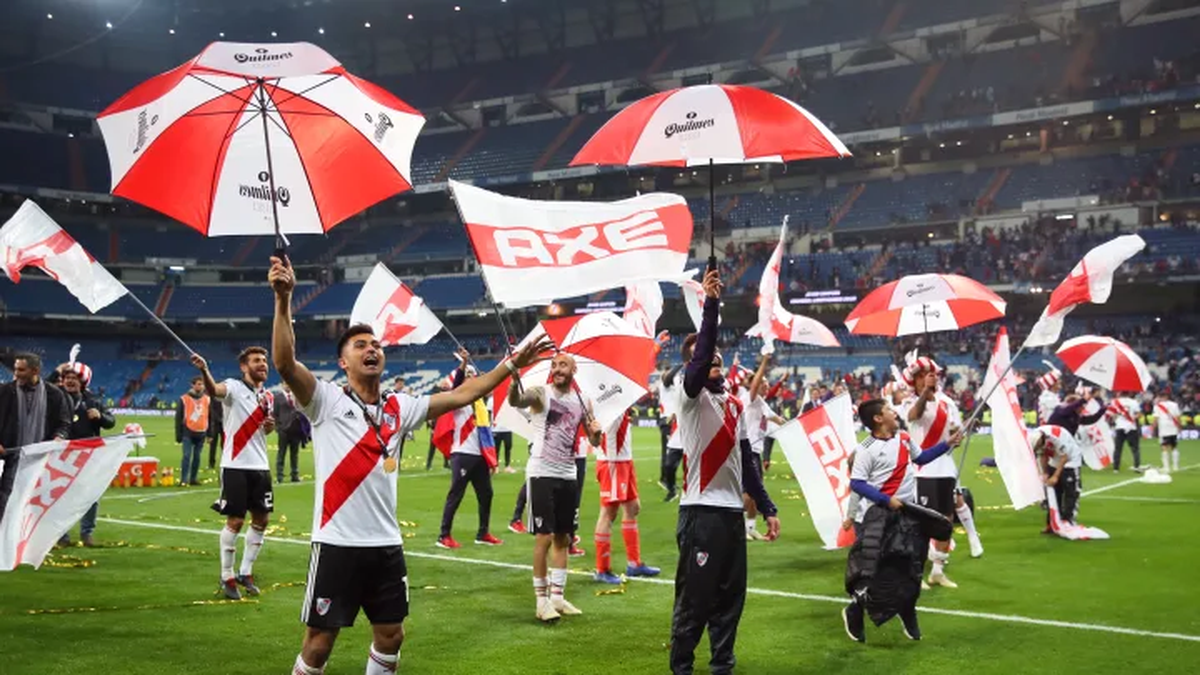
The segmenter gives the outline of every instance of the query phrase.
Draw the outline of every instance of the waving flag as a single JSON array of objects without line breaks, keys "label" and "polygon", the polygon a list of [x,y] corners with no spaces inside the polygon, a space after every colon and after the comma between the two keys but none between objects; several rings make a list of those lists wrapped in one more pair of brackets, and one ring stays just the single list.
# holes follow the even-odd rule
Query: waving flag
[{"label": "waving flag", "polygon": [[1028,347],[1046,346],[1057,342],[1061,333],[1064,318],[1077,306],[1084,303],[1104,304],[1110,296],[1115,272],[1120,265],[1145,248],[1145,242],[1139,235],[1122,235],[1090,250],[1051,294],[1049,303],[1024,344]]},{"label": "waving flag", "polygon": [[679,277],[687,261],[694,221],[684,199],[674,194],[654,193],[616,202],[535,201],[506,196],[454,181],[449,183],[482,272],[494,301],[510,308],[544,304],[553,299],[580,296],[638,282]]},{"label": "waving flag", "polygon": [[[775,302],[772,316],[768,326],[770,338],[788,343],[813,345],[821,347],[836,347],[841,345],[831,330],[819,321],[805,316],[791,313]],[[746,333],[747,336],[754,337],[763,336],[764,344],[770,344],[761,331],[761,324],[752,326]],[[764,346],[764,353],[769,353]],[[770,351],[773,352],[773,345]]]},{"label": "waving flag", "polygon": [[636,330],[648,336],[654,336],[656,325],[663,312],[663,298],[660,286],[657,281],[645,281],[626,286],[626,303],[622,318]]},{"label": "waving flag", "polygon": [[0,262],[6,275],[15,283],[20,283],[20,270],[30,266],[39,268],[64,286],[92,313],[98,312],[128,293],[128,289],[95,260],[33,201],[26,200],[12,217],[0,229]]},{"label": "waving flag", "polygon": [[1043,485],[1024,423],[1013,372],[1009,369],[1010,347],[1006,329],[1000,328],[981,390],[991,392],[986,403],[992,411],[993,425],[993,444],[996,463],[1014,509],[1021,509],[1030,505],[1040,503],[1043,498]]},{"label": "waving flag", "polygon": [[38,567],[52,547],[104,493],[126,457],[134,447],[135,437],[127,435],[70,441],[56,440],[22,447],[11,494],[0,528],[0,570],[12,570],[22,563]]},{"label": "waving flag", "polygon": [[794,472],[803,494],[814,525],[826,549],[834,549],[848,546],[854,542],[854,531],[842,529],[849,500],[854,498],[850,490],[849,459],[857,444],[855,434],[851,399],[848,394],[841,394],[780,427],[774,435]]},{"label": "waving flag", "polygon": [[443,325],[424,301],[393,275],[384,264],[378,263],[361,290],[352,309],[350,320],[351,324],[363,323],[371,325],[383,346],[425,344],[443,329]]},{"label": "waving flag", "polygon": [[788,217],[785,216],[781,227],[779,240],[767,264],[764,268],[760,280],[758,298],[758,321],[755,328],[764,341],[763,354],[768,355],[774,353],[774,340],[778,337],[773,325],[776,315],[776,309],[779,305],[779,287],[783,253],[786,241]]},{"label": "waving flag", "polygon": [[[1083,459],[1090,469],[1097,471],[1111,467],[1112,461],[1112,456],[1115,451],[1115,440],[1112,428],[1107,419],[1101,418],[1097,423],[1079,427],[1076,437],[1083,452]],[[1084,407],[1083,414],[1088,415],[1094,414],[1099,408],[1101,404],[1092,398]]]}]

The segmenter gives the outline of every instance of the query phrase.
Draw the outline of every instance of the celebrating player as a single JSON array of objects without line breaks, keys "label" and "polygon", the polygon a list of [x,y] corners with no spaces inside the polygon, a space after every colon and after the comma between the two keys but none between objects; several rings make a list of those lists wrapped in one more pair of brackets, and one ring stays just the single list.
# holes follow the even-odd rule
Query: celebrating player
[{"label": "celebrating player", "polygon": [[[739,388],[738,399],[742,405],[747,435],[752,453],[750,469],[757,473],[759,483],[764,473],[764,460],[763,456],[767,430],[769,422],[781,425],[787,422],[773,412],[767,404],[766,394],[769,387],[765,377],[770,361],[770,355],[764,355],[761,360],[748,386]],[[748,493],[744,493],[743,498],[745,517],[745,532],[747,540],[761,541],[766,538],[757,531],[756,522],[758,514],[754,499]]]},{"label": "celebrating player", "polygon": [[1170,400],[1169,394],[1165,390],[1159,392],[1156,397],[1154,413],[1156,426],[1162,452],[1162,461],[1164,473],[1169,471],[1173,468],[1177,472],[1180,468],[1180,458],[1177,442],[1179,432],[1181,425],[1181,412],[1178,404]]},{"label": "celebrating player", "polygon": [[317,379],[296,357],[290,304],[296,281],[289,263],[273,257],[269,280],[275,293],[273,345],[275,365],[313,425],[315,461],[315,498],[309,573],[301,617],[307,626],[302,649],[295,662],[293,675],[317,675],[322,673],[341,628],[352,626],[361,608],[372,625],[373,638],[366,667],[366,675],[385,675],[396,671],[404,633],[402,624],[408,613],[408,578],[397,515],[397,457],[403,437],[425,421],[469,405],[487,394],[512,373],[539,360],[538,354],[552,346],[548,340],[530,343],[511,360],[453,390],[420,398],[380,388],[386,358],[378,339],[367,325],[350,326],[337,343],[338,364],[346,373],[348,384],[343,387]]},{"label": "celebrating player", "polygon": [[[253,578],[253,565],[261,551],[273,504],[272,484],[265,437],[274,431],[273,396],[264,386],[269,372],[267,349],[257,346],[244,348],[238,357],[242,378],[215,381],[204,358],[194,353],[190,361],[200,372],[207,396],[221,401],[224,418],[223,427],[234,432],[225,436],[221,458],[220,497],[211,507],[226,518],[226,523],[219,536],[220,547],[221,588],[226,598],[240,600],[239,584],[251,596],[261,593]],[[238,574],[234,576],[237,537],[244,525],[247,511],[251,514],[251,527],[245,538],[241,564]],[[199,461],[197,452],[193,465]]]},{"label": "celebrating player", "polygon": [[640,555],[640,536],[637,519],[640,508],[636,475],[632,459],[632,434],[629,411],[627,411],[604,433],[601,445],[596,449],[597,459],[596,471],[600,489],[600,511],[594,534],[596,561],[595,581],[618,585],[622,580],[611,572],[611,529],[619,510],[623,510],[622,533],[626,549],[626,575],[652,577],[660,574],[660,569],[644,564]]},{"label": "celebrating player", "polygon": [[722,356],[716,352],[721,283],[718,271],[712,268],[705,273],[703,287],[706,296],[700,333],[685,340],[685,350],[690,350],[678,418],[684,451],[684,489],[680,504],[677,540],[680,553],[676,578],[670,661],[671,672],[682,675],[693,672],[694,652],[707,626],[711,647],[711,671],[716,674],[731,673],[735,663],[734,646],[746,595],[746,542],[743,515],[743,491],[751,494],[768,523],[767,540],[777,539],[780,526],[776,510],[762,484],[761,477],[748,468],[751,454],[741,402],[725,389]]},{"label": "celebrating player", "polygon": [[1133,459],[1133,471],[1140,473],[1143,469],[1140,459],[1140,427],[1137,416],[1139,405],[1134,399],[1128,396],[1117,396],[1110,401],[1107,412],[1113,419],[1114,438],[1113,467],[1114,473],[1119,472],[1124,445],[1128,443]]},{"label": "celebrating player", "polygon": [[543,622],[555,621],[563,615],[577,615],[583,613],[564,598],[567,575],[567,557],[578,515],[576,491],[578,487],[575,454],[578,428],[583,424],[589,442],[595,447],[601,444],[601,428],[592,413],[592,404],[579,393],[574,381],[576,365],[571,355],[559,353],[551,360],[551,386],[535,386],[524,390],[518,386],[509,387],[508,403],[516,408],[528,409],[534,432],[531,456],[526,468],[530,516],[535,537],[533,585],[536,601],[536,617]]},{"label": "celebrating player", "polygon": [[[1032,448],[1043,471],[1043,482],[1054,489],[1060,518],[1074,524],[1081,488],[1079,470],[1082,465],[1082,449],[1073,434],[1062,427],[1054,425],[1042,425],[1032,432],[1036,436]],[[1051,513],[1047,511],[1047,532],[1049,532]]]}]

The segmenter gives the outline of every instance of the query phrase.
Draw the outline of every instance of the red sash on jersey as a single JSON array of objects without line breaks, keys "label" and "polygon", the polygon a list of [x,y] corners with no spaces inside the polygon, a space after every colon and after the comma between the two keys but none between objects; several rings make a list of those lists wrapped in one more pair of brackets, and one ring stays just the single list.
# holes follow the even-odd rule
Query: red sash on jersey
[{"label": "red sash on jersey", "polygon": [[910,452],[909,445],[910,439],[905,432],[899,432],[899,437],[898,450],[894,469],[891,474],[879,490],[890,497],[894,497],[906,475],[910,461]]},{"label": "red sash on jersey", "polygon": [[[384,422],[380,427],[378,432],[367,423],[368,428],[363,436],[343,458],[326,479],[323,491],[321,528],[325,526],[334,515],[382,460],[385,452],[385,446],[380,443],[388,444],[399,426],[400,412],[398,396],[391,395],[383,406]],[[395,420],[394,425],[386,422],[389,418]]]},{"label": "red sash on jersey", "polygon": [[924,437],[920,447],[923,451],[931,448],[939,442],[946,428],[949,419],[948,414],[948,407],[944,401],[939,401],[934,420],[928,431]]},{"label": "red sash on jersey", "polygon": [[1179,418],[1176,417],[1161,403],[1156,404],[1156,409],[1160,410],[1163,414],[1165,416],[1171,419],[1171,420],[1176,427],[1180,427],[1181,426]]},{"label": "red sash on jersey", "polygon": [[254,411],[243,423],[234,435],[231,453],[233,459],[236,459],[256,433],[262,426],[267,416],[267,411],[260,405],[255,407]]},{"label": "red sash on jersey", "polygon": [[703,492],[733,451],[738,442],[736,433],[738,417],[742,412],[742,403],[736,397],[729,395],[726,400],[722,425],[717,431],[707,446],[702,450],[700,460],[700,491]]},{"label": "red sash on jersey", "polygon": [[1119,399],[1114,399],[1112,402],[1112,406],[1116,409],[1118,413],[1136,426],[1137,422],[1130,412],[1120,403]]}]

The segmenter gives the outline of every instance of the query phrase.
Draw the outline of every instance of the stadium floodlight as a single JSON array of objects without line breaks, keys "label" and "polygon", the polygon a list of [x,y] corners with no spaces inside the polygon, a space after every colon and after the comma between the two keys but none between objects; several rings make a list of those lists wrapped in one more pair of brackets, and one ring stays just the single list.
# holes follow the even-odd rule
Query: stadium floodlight
[{"label": "stadium floodlight", "polygon": [[185,267],[180,265],[171,265],[167,268],[172,271],[181,272],[185,271]]},{"label": "stadium floodlight", "polygon": [[411,21],[412,20],[414,20],[414,15],[410,13],[408,14],[407,15],[407,19]]},{"label": "stadium floodlight", "polygon": [[461,11],[461,6],[457,5],[454,6],[454,11],[457,12]]},{"label": "stadium floodlight", "polygon": [[105,26],[107,29],[111,29],[113,28],[113,24],[109,21],[106,21]]},{"label": "stadium floodlight", "polygon": [[46,16],[48,20],[52,20],[53,18],[53,14],[49,13]]},{"label": "stadium floodlight", "polygon": [[319,27],[318,29],[318,33],[323,36],[325,32],[323,27]]},{"label": "stadium floodlight", "polygon": [[364,28],[369,29],[371,28],[371,24],[369,21],[364,23]]},{"label": "stadium floodlight", "polygon": [[170,35],[174,35],[176,31],[174,30],[176,29],[172,28],[168,31]]},{"label": "stadium floodlight", "polygon": [[225,37],[225,33],[223,32],[219,32],[219,36],[220,38],[224,38]]},{"label": "stadium floodlight", "polygon": [[276,31],[272,31],[270,36],[274,38],[277,37],[277,33]]}]

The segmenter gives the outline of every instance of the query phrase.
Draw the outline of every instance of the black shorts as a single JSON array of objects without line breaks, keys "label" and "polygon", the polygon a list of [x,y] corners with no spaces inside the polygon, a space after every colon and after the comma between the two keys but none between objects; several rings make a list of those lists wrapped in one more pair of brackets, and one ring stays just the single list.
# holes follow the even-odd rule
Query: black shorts
[{"label": "black shorts", "polygon": [[247,512],[258,513],[269,513],[273,511],[273,495],[270,471],[228,468],[223,468],[221,472],[221,493],[219,499],[211,507],[221,515],[244,518]]},{"label": "black shorts", "polygon": [[529,492],[528,496],[531,520],[528,530],[535,534],[568,534],[576,530],[578,482],[569,479],[542,477],[530,477],[529,482]]},{"label": "black shorts", "polygon": [[401,624],[409,612],[409,593],[406,564],[403,547],[399,545],[378,547],[346,547],[313,541],[311,546],[309,570],[300,620],[308,626],[320,629],[334,629],[353,626],[360,609],[364,611],[371,624]]},{"label": "black shorts", "polygon": [[936,477],[924,478],[918,477],[916,481],[919,504],[944,515],[951,516],[955,513],[955,490],[957,483],[956,478],[942,477]]},{"label": "black shorts", "polygon": [[1167,436],[1160,437],[1160,445],[1171,446],[1172,448],[1177,447],[1177,435],[1171,435]]}]

